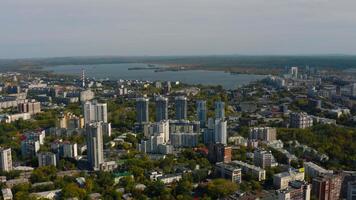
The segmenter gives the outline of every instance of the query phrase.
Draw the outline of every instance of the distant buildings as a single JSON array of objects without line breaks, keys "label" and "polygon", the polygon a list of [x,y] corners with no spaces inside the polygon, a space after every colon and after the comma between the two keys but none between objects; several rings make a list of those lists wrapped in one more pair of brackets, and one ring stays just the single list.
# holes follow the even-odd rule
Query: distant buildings
[{"label": "distant buildings", "polygon": [[300,113],[291,113],[290,116],[290,127],[293,128],[300,128],[302,129],[307,128],[313,126],[313,118],[306,113],[302,112]]},{"label": "distant buildings", "polygon": [[158,122],[164,120],[168,120],[168,98],[161,96],[157,96],[155,100],[156,106],[156,121]]},{"label": "distant buildings", "polygon": [[137,123],[141,124],[148,123],[149,121],[149,99],[147,98],[137,98],[136,101],[136,119]]},{"label": "distant buildings", "polygon": [[3,171],[7,172],[12,170],[13,169],[12,162],[11,148],[4,148],[0,147],[0,171]]},{"label": "distant buildings", "polygon": [[187,119],[187,97],[183,96],[179,96],[175,98],[175,111],[176,119],[179,120],[183,120]]},{"label": "distant buildings", "polygon": [[40,152],[37,154],[39,167],[43,166],[47,166],[51,165],[56,166],[57,162],[56,164],[56,155],[54,153],[50,152]]},{"label": "distant buildings", "polygon": [[95,170],[99,170],[100,168],[100,164],[104,163],[103,146],[103,139],[102,122],[97,122],[89,124],[86,128],[86,133],[87,151],[87,155],[89,164],[91,168]]}]

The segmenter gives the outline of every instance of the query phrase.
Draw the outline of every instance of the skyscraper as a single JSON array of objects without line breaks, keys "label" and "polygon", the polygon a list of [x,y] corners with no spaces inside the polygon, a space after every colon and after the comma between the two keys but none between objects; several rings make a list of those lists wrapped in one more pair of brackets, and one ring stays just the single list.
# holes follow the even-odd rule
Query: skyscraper
[{"label": "skyscraper", "polygon": [[168,98],[161,96],[157,96],[155,100],[156,106],[156,121],[158,122],[164,120],[168,120]]},{"label": "skyscraper", "polygon": [[12,161],[11,148],[1,148],[0,146],[0,169],[1,171],[5,171],[7,172],[12,170]]},{"label": "skyscraper", "polygon": [[197,113],[198,119],[200,122],[201,127],[205,127],[206,126],[207,116],[207,112],[206,101],[204,100],[201,100],[197,101]]},{"label": "skyscraper", "polygon": [[105,103],[99,103],[95,101],[89,102],[91,101],[89,101],[84,104],[84,118],[85,124],[88,124],[94,122],[99,122],[101,121],[106,123],[108,122],[107,117],[107,104]]},{"label": "skyscraper", "polygon": [[215,143],[227,144],[227,121],[226,121],[222,119],[215,119],[214,130],[214,139]]},{"label": "skyscraper", "polygon": [[215,118],[218,119],[224,119],[225,117],[225,103],[221,101],[217,101],[216,103],[215,101]]},{"label": "skyscraper", "polygon": [[178,120],[182,120],[187,119],[187,97],[183,96],[179,96],[175,98],[176,115],[176,119]]},{"label": "skyscraper", "polygon": [[149,99],[147,98],[137,98],[136,101],[136,110],[137,114],[136,119],[139,124],[141,124],[149,122]]},{"label": "skyscraper", "polygon": [[95,170],[99,170],[100,168],[100,164],[104,163],[103,146],[103,141],[102,122],[96,122],[94,123],[88,124],[88,126],[86,126],[86,133],[87,151],[87,155],[89,164],[91,168]]}]

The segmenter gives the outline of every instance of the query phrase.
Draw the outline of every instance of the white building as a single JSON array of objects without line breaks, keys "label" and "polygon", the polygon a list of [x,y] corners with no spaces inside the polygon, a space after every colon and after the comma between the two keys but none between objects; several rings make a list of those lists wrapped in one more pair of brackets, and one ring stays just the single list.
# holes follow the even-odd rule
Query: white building
[{"label": "white building", "polygon": [[107,117],[107,104],[105,103],[99,103],[95,101],[89,102],[91,101],[89,101],[84,104],[84,118],[85,124],[88,124],[94,122],[99,122],[101,121],[106,123],[108,122]]},{"label": "white building", "polygon": [[11,148],[1,148],[0,146],[0,171],[7,171],[5,172],[11,171],[13,167],[12,165],[12,161]]},{"label": "white building", "polygon": [[12,200],[13,199],[13,195],[11,189],[9,188],[5,188],[3,189],[2,190],[2,194],[3,200]]},{"label": "white building", "polygon": [[284,189],[288,187],[289,183],[289,182],[297,180],[302,181],[304,181],[304,174],[303,172],[295,171],[291,171],[291,170],[287,172],[278,173],[280,174],[275,174],[273,177],[273,183],[277,190],[278,189]]}]

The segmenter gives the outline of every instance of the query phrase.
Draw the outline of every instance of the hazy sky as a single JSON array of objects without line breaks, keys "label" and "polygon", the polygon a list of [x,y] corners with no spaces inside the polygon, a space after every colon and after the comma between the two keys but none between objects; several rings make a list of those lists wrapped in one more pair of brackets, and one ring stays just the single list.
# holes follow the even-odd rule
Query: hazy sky
[{"label": "hazy sky", "polygon": [[0,58],[32,57],[73,56],[100,55],[194,55],[217,54],[324,54],[335,53],[356,54],[356,0],[0,0]]}]

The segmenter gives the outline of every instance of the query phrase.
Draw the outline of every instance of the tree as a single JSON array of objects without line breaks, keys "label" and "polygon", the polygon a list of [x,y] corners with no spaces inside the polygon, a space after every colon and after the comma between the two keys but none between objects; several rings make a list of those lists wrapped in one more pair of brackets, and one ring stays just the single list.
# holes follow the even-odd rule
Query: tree
[{"label": "tree", "polygon": [[214,179],[214,180],[208,183],[206,187],[206,191],[208,195],[214,199],[226,197],[234,192],[238,189],[238,185],[237,184],[227,180],[223,179]]},{"label": "tree", "polygon": [[39,167],[34,170],[33,171],[31,176],[30,179],[32,183],[39,182],[43,182],[53,180],[56,178],[56,174],[57,170],[54,166],[42,166],[44,167]]},{"label": "tree", "polygon": [[65,198],[72,198],[76,197],[80,199],[82,199],[86,196],[86,192],[85,190],[78,187],[77,184],[73,183],[68,183],[70,184],[65,185],[62,190],[62,197]]},{"label": "tree", "polygon": [[191,194],[193,187],[192,183],[190,181],[186,180],[183,180],[179,181],[176,187],[175,186],[173,193],[174,191],[175,196],[180,195],[184,196],[188,196],[191,195]]},{"label": "tree", "polygon": [[163,182],[159,181],[155,181],[150,183],[149,184],[145,189],[145,194],[146,194],[150,197],[158,197],[162,195],[165,189],[165,186]]}]

